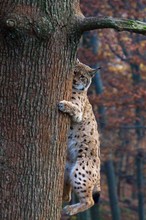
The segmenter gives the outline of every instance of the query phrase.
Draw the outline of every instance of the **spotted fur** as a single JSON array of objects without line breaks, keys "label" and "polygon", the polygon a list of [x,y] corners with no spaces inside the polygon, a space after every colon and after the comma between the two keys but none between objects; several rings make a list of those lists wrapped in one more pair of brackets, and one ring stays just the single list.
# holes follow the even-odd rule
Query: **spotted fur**
[{"label": "spotted fur", "polygon": [[78,61],[77,62],[74,72],[73,84],[73,88],[71,101],[62,100],[59,104],[59,109],[64,112],[70,115],[71,119],[71,125],[68,137],[68,146],[67,159],[65,171],[63,201],[71,201],[71,191],[74,191],[77,195],[79,199],[79,203],[73,205],[69,205],[64,208],[65,212],[70,215],[73,215],[88,209],[94,204],[94,192],[99,198],[100,186],[100,170],[99,133],[98,133],[96,120],[91,106],[88,100],[87,94],[87,90],[90,86],[92,77],[95,75],[96,71]]}]

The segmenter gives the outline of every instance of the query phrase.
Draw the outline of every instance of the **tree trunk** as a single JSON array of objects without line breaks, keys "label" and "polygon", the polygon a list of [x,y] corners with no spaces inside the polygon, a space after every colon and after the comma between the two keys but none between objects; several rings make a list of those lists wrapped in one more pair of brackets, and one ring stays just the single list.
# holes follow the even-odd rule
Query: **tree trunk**
[{"label": "tree trunk", "polygon": [[137,181],[138,197],[138,212],[139,220],[143,220],[145,219],[144,204],[144,188],[143,173],[143,155],[144,153],[139,151],[136,156],[136,165],[137,177]]},{"label": "tree trunk", "polygon": [[[63,178],[65,158],[67,130],[69,125],[69,118],[58,111],[57,103],[61,100],[70,98],[72,79],[71,75],[72,69],[71,64],[74,60],[77,45],[79,38],[73,34],[71,29],[65,24],[73,22],[73,8],[72,1],[30,0],[2,0],[0,10],[2,18],[1,22],[0,49],[0,61],[1,65],[0,74],[0,132],[2,180],[2,197],[3,203],[1,219],[6,220],[35,220],[55,220],[60,219],[60,214],[62,199]],[[45,29],[42,24],[46,25]]]},{"label": "tree trunk", "polygon": [[[138,214],[139,220],[144,220],[145,217],[144,212],[144,202],[143,185],[143,168],[142,170],[143,164],[143,151],[142,153],[140,149],[137,149],[136,162],[137,185],[138,195],[137,194],[138,200]],[[136,121],[135,122],[135,128],[137,136],[137,140],[140,141],[143,137],[144,135],[143,122],[141,114],[142,109],[141,108],[141,102],[143,102],[143,99],[139,100],[136,100],[135,103],[136,107],[135,108]],[[140,83],[142,80],[142,78],[140,74],[140,69],[139,65],[133,64],[131,64],[132,76],[133,80],[133,84],[140,87]],[[139,146],[138,146],[139,148],[141,147]]]},{"label": "tree trunk", "polygon": [[120,217],[120,211],[118,203],[117,191],[115,175],[114,170],[113,162],[111,159],[105,162],[105,169],[107,178],[108,186],[108,187],[110,202],[112,217],[112,220],[118,220],[122,219]]}]

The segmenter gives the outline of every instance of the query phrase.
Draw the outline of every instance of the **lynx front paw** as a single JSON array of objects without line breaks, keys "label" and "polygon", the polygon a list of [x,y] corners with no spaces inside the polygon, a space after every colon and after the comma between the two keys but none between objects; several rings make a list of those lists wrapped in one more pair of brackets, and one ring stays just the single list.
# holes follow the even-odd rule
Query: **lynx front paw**
[{"label": "lynx front paw", "polygon": [[63,112],[67,112],[67,101],[63,100],[64,101],[60,101],[58,105],[59,110]]}]

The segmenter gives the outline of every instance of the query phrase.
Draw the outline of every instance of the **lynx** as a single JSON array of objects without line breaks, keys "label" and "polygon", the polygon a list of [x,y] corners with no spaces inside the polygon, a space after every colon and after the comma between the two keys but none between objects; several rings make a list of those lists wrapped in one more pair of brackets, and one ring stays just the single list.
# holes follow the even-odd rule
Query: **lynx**
[{"label": "lynx", "polygon": [[92,107],[88,100],[87,91],[91,83],[91,80],[97,71],[84,64],[77,60],[76,67],[75,65],[74,73],[72,89],[72,96],[70,101],[62,100],[59,104],[59,109],[63,112],[68,114],[71,118],[71,126],[69,132],[68,139],[67,158],[65,171],[64,184],[63,201],[71,201],[71,191],[74,191],[77,195],[79,199],[79,203],[73,205],[69,205],[64,208],[64,210],[68,215],[73,215],[88,209],[95,204],[93,203],[97,201],[100,195],[100,163],[99,134],[97,128],[97,123],[93,112]]}]

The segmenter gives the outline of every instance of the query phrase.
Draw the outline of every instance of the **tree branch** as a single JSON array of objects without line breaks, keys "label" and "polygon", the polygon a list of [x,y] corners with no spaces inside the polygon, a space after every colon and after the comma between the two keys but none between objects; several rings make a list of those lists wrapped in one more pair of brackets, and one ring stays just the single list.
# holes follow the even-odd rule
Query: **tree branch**
[{"label": "tree branch", "polygon": [[141,34],[146,35],[146,23],[140,21],[128,19],[120,19],[109,17],[100,18],[96,17],[86,17],[81,20],[80,21],[80,28],[82,32],[97,29],[112,28],[118,31],[127,31]]}]

